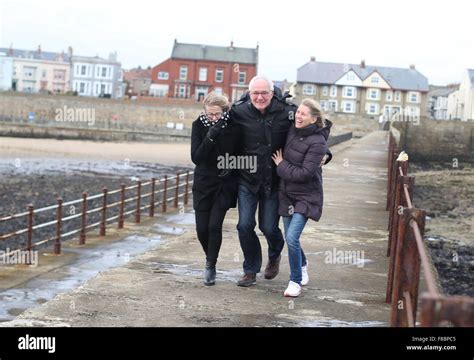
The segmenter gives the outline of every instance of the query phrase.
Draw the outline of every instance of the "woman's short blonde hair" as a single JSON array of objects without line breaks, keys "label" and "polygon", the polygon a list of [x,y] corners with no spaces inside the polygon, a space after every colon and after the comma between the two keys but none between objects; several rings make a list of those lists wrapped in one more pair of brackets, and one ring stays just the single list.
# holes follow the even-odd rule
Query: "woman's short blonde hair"
[{"label": "woman's short blonde hair", "polygon": [[302,100],[300,105],[303,105],[307,107],[310,111],[310,115],[315,119],[316,119],[316,125],[321,128],[324,127],[324,123],[325,115],[322,111],[319,103],[313,99],[309,98],[306,98]]},{"label": "woman's short blonde hair", "polygon": [[205,98],[203,102],[204,106],[216,106],[220,107],[223,111],[228,111],[230,107],[230,104],[228,98],[224,95],[220,95],[212,91]]}]

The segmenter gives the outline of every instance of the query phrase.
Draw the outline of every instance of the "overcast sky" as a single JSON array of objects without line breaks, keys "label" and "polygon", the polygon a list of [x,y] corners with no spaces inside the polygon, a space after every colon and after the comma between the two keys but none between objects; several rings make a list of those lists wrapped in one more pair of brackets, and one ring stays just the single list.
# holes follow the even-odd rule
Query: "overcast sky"
[{"label": "overcast sky", "polygon": [[151,1],[93,0],[70,1],[62,0],[0,0],[0,46],[24,49],[36,49],[40,43],[44,51],[61,52],[71,46],[78,55],[107,57],[110,52],[117,51],[119,60],[124,68],[153,66],[170,57],[174,39],[180,42],[227,46],[233,40],[236,47],[260,47],[259,72],[277,80],[296,80],[296,69],[304,64],[314,55],[318,61],[346,63],[358,63],[365,58],[366,64],[407,68],[411,63],[434,84],[441,85],[460,81],[466,68],[474,68],[474,6],[467,0],[432,1],[422,0],[399,0],[395,1],[369,0],[329,0],[322,2],[306,0],[277,1],[263,0],[200,1],[158,0]]}]

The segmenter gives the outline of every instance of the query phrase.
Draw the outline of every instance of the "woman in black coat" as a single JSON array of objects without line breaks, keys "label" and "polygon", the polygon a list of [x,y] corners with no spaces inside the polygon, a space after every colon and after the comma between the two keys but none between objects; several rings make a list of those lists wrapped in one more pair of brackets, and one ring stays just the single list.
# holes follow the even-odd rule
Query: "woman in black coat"
[{"label": "woman in black coat", "polygon": [[300,244],[300,236],[308,219],[318,221],[321,217],[323,201],[322,172],[321,166],[324,156],[328,153],[330,158],[324,162],[329,162],[332,156],[328,150],[327,141],[332,123],[327,119],[323,125],[323,116],[317,102],[311,99],[304,99],[296,112],[295,124],[290,128],[283,154],[280,149],[272,156],[277,168],[277,173],[280,177],[279,200],[279,213],[283,218],[285,237],[288,246],[289,260],[291,273],[288,288],[284,291],[284,296],[297,297],[301,292],[301,286],[308,283],[307,261]]},{"label": "woman in black coat", "polygon": [[214,285],[215,281],[217,260],[222,241],[222,226],[227,210],[236,206],[237,196],[237,177],[224,161],[231,156],[235,156],[237,152],[238,136],[238,129],[232,122],[228,115],[229,101],[225,96],[211,92],[204,100],[204,112],[192,123],[191,148],[191,157],[195,167],[193,187],[193,205],[195,213],[197,235],[206,255],[205,285]]}]

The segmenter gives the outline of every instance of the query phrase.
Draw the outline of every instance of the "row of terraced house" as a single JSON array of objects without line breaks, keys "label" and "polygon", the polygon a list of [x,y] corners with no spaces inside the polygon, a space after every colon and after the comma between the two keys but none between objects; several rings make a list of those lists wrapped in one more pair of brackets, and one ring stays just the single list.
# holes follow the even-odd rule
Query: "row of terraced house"
[{"label": "row of terraced house", "polygon": [[67,53],[43,52],[40,45],[37,50],[23,50],[11,48],[0,48],[0,91],[6,91],[10,90],[23,92],[64,94],[70,92],[74,92],[78,95],[96,97],[122,98],[124,94],[123,75],[121,65],[117,60],[117,54],[113,53],[107,58],[74,55],[70,46]]}]

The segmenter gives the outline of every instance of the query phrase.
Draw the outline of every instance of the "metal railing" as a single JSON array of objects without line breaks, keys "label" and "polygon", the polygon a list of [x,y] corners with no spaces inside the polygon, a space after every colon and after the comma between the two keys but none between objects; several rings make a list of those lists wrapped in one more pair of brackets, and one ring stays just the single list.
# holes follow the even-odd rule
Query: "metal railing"
[{"label": "metal railing", "polygon": [[474,326],[474,298],[466,296],[445,296],[438,291],[428,255],[423,242],[426,212],[414,207],[412,199],[415,180],[414,176],[408,176],[408,160],[398,159],[399,148],[393,134],[389,132],[387,209],[389,213],[389,231],[387,256],[390,257],[386,298],[386,302],[391,304],[390,327],[416,327],[420,274],[422,267],[427,290],[421,294],[421,304],[420,325],[424,327],[449,325],[462,326]]},{"label": "metal railing", "polygon": [[[0,242],[26,233],[26,246],[1,255],[3,257],[10,256],[19,251],[30,251],[34,248],[50,242],[54,242],[54,254],[61,254],[61,239],[78,234],[81,245],[86,243],[87,232],[98,227],[100,236],[106,236],[107,224],[117,221],[118,229],[123,229],[126,216],[134,214],[135,223],[141,223],[142,210],[148,210],[149,217],[154,217],[156,207],[161,205],[161,211],[166,212],[168,203],[173,201],[174,208],[178,208],[179,198],[183,198],[183,204],[187,205],[191,190],[190,185],[194,182],[189,177],[195,173],[189,170],[185,173],[170,177],[166,176],[162,179],[153,178],[147,182],[138,181],[136,185],[128,186],[122,184],[120,189],[109,191],[104,187],[102,193],[90,196],[86,193],[82,193],[82,198],[66,202],[61,198],[57,198],[57,204],[37,209],[32,205],[28,205],[26,212],[0,218],[0,224],[13,220],[26,219],[27,227],[5,234],[0,234]],[[56,226],[55,236],[33,242],[34,230]],[[56,211],[56,220],[34,224],[35,215],[49,211]],[[67,206],[72,206],[82,204],[80,213],[63,217],[63,209]],[[64,233],[62,229],[65,223],[80,218],[80,227]],[[100,213],[100,221],[89,224],[88,219],[90,214]],[[88,209],[89,202],[96,199],[101,202],[101,206]],[[118,208],[118,215],[107,217],[107,212],[114,208]],[[108,201],[113,195],[120,196],[119,200],[112,203]],[[133,209],[127,211],[125,206],[130,203],[134,203]],[[169,198],[170,191],[174,192],[173,196]],[[148,204],[142,203],[148,198]],[[156,201],[160,195],[162,199]],[[185,181],[180,181],[183,176]],[[169,183],[174,180],[174,184]],[[147,188],[148,192],[144,193]]]}]

